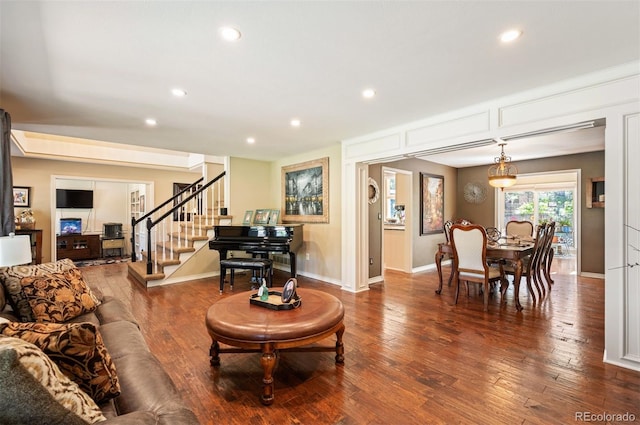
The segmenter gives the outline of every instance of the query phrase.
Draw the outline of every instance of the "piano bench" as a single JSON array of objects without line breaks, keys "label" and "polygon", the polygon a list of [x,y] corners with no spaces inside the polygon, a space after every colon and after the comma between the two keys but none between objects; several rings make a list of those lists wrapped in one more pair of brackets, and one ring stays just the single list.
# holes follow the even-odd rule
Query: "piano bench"
[{"label": "piano bench", "polygon": [[223,293],[224,284],[224,280],[226,276],[226,270],[230,269],[230,286],[233,290],[234,278],[234,273],[235,269],[243,269],[252,270],[255,277],[255,272],[258,271],[260,282],[265,278],[269,287],[273,286],[272,284],[273,260],[264,258],[230,258],[228,259],[220,260],[220,293]]}]

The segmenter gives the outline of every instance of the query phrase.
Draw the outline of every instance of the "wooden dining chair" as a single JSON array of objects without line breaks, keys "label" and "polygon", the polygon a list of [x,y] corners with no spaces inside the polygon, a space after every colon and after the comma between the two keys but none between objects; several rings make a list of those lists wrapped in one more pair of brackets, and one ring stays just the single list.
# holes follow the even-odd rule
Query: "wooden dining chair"
[{"label": "wooden dining chair", "polygon": [[542,261],[543,265],[542,272],[547,282],[549,289],[551,289],[551,286],[554,282],[551,276],[551,266],[554,256],[553,241],[555,234],[555,230],[556,222],[553,221],[548,223],[546,231],[546,236],[544,252]]},{"label": "wooden dining chair", "polygon": [[480,283],[483,289],[484,305],[484,311],[488,311],[488,299],[492,283],[504,282],[504,275],[501,263],[494,267],[487,264],[486,248],[487,244],[487,238],[484,226],[471,224],[469,225],[455,224],[451,227],[451,242],[454,254],[453,271],[454,281],[456,285],[455,303],[457,304],[461,281],[465,281],[467,288],[467,297],[469,293],[468,282],[473,282]]},{"label": "wooden dining chair", "polygon": [[[536,227],[536,231],[533,251],[531,255],[524,258],[523,261],[521,276],[526,278],[527,288],[529,293],[532,297],[533,301],[536,302],[536,296],[533,290],[534,284],[538,295],[538,300],[542,300],[546,295],[546,291],[541,276],[545,266],[544,263],[546,245],[547,225],[543,223]],[[515,276],[516,270],[514,264],[506,263],[503,268],[505,275]],[[514,282],[514,285],[520,285],[520,282]]]},{"label": "wooden dining chair", "polygon": [[445,235],[447,244],[448,243],[450,243],[450,233],[451,227],[454,223],[450,220],[446,220],[443,226],[443,231]]},{"label": "wooden dining chair", "polygon": [[513,220],[506,223],[505,229],[506,235],[508,237],[514,236],[521,237],[533,237],[534,228],[533,223],[529,221],[521,221]]}]

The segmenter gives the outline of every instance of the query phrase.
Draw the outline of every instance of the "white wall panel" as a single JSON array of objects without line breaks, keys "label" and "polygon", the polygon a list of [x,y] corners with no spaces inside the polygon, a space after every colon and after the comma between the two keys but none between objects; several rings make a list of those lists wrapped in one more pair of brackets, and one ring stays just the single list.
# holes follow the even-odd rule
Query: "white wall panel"
[{"label": "white wall panel", "polygon": [[499,107],[499,127],[521,124],[597,109],[628,103],[637,99],[640,88],[640,83],[636,76],[616,80],[579,89],[533,99],[523,102],[505,106]]},{"label": "white wall panel", "polygon": [[344,146],[344,158],[360,158],[368,156],[375,156],[383,153],[387,156],[402,149],[402,138],[400,133],[396,133],[389,135],[349,144]]},{"label": "white wall panel", "polygon": [[640,263],[640,220],[640,201],[637,184],[640,180],[640,170],[638,166],[640,162],[640,113],[624,116],[625,126],[626,162],[626,194],[625,198],[626,210],[625,218],[626,230],[626,265],[625,294],[626,304],[624,308],[624,332],[625,338],[623,358],[627,360],[637,362],[640,367],[640,266],[636,265]]},{"label": "white wall panel", "polygon": [[490,129],[490,114],[488,110],[473,114],[464,116],[446,121],[424,126],[409,130],[407,132],[406,140],[407,146],[412,147],[425,144],[431,145],[430,147],[435,147],[434,142],[446,140],[467,135],[481,133]]}]

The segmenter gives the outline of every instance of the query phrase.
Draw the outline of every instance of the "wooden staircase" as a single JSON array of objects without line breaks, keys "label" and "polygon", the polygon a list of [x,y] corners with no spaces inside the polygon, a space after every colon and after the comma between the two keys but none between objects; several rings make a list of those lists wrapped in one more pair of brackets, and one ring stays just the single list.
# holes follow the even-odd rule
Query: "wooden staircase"
[{"label": "wooden staircase", "polygon": [[[202,224],[206,223],[219,223],[220,216],[213,217],[212,215],[207,216],[193,216],[193,221],[179,223],[180,232],[172,232],[166,235],[173,242],[169,244],[163,243],[156,244],[156,250],[152,255],[152,273],[147,273],[147,264],[148,256],[142,252],[142,258],[135,262],[128,263],[129,275],[145,287],[158,286],[182,265],[189,261],[199,249],[208,249],[208,240],[214,236],[214,224]],[[223,218],[231,218],[229,215]]]},{"label": "wooden staircase", "polygon": [[[223,179],[226,173],[223,172],[205,184],[202,177],[181,189],[170,198],[156,206],[141,217],[136,216],[132,217],[131,237],[132,247],[132,261],[128,266],[129,275],[145,287],[161,285],[165,283],[174,283],[180,279],[189,280],[185,273],[194,274],[211,262],[194,263],[171,279],[172,276],[203,249],[208,249],[208,240],[214,236],[214,226],[219,223],[221,218],[230,219],[230,216],[221,216],[216,214],[224,204]],[[207,257],[204,252],[197,258]],[[204,274],[214,272],[208,269]],[[139,233],[137,229],[146,229]]]}]

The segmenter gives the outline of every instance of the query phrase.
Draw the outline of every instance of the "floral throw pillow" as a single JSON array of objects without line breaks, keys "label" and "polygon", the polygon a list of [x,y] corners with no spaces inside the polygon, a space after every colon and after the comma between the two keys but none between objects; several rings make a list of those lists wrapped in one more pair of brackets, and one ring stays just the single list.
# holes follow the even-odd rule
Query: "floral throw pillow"
[{"label": "floral throw pillow", "polygon": [[52,273],[61,273],[76,268],[72,260],[68,259],[63,259],[55,262],[51,262],[34,265],[22,265],[0,268],[0,281],[5,288],[8,302],[9,302],[13,310],[23,322],[32,322],[35,320],[28,301],[22,290],[20,282],[22,278],[32,276],[40,276]]},{"label": "floral throw pillow", "polygon": [[102,337],[95,325],[87,322],[81,323],[58,324],[54,323],[29,323],[12,322],[8,323],[0,323],[0,334],[9,337],[19,338],[35,345],[47,355],[60,369],[63,373],[73,381],[98,404],[120,395],[120,387],[116,372],[115,366],[103,342]]},{"label": "floral throw pillow", "polygon": [[44,275],[23,277],[19,282],[31,308],[34,319],[38,322],[46,322],[59,323],[67,321],[94,310],[99,305],[99,301],[93,294],[86,283],[80,270],[75,268],[59,273],[52,273]]},{"label": "floral throw pillow", "polygon": [[0,336],[0,423],[17,423],[75,425],[100,422],[106,420],[96,403],[73,382],[61,372],[54,362],[34,345],[20,339]]}]

